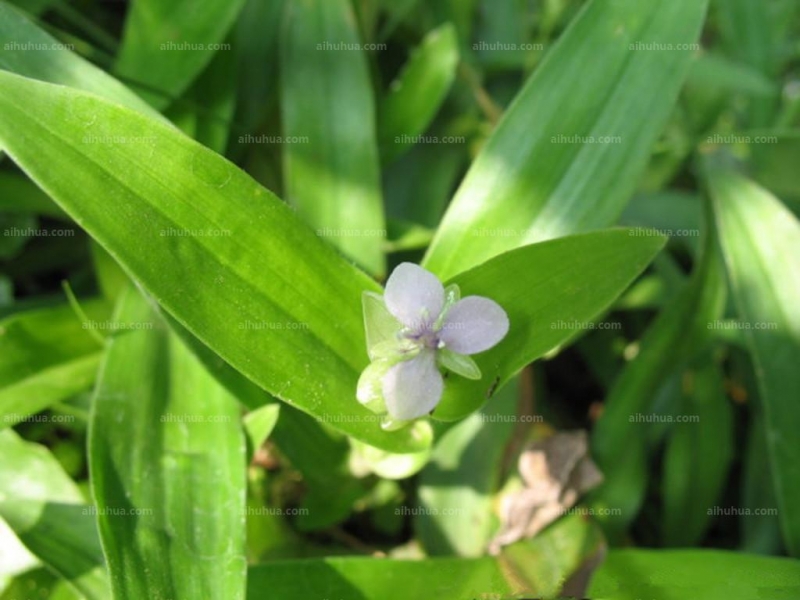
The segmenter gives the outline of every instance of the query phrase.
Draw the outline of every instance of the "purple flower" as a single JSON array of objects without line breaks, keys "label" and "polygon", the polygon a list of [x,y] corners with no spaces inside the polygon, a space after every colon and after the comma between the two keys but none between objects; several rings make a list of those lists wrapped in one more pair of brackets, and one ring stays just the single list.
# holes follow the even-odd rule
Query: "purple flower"
[{"label": "purple flower", "polygon": [[365,321],[369,354],[373,361],[359,380],[358,400],[377,413],[389,413],[383,427],[394,428],[429,413],[440,401],[444,386],[441,367],[466,377],[480,379],[480,371],[469,355],[485,351],[498,343],[508,333],[509,321],[505,312],[495,301],[479,296],[469,296],[460,300],[458,286],[444,287],[435,275],[412,263],[401,263],[388,279],[383,297],[367,292],[364,296]]}]

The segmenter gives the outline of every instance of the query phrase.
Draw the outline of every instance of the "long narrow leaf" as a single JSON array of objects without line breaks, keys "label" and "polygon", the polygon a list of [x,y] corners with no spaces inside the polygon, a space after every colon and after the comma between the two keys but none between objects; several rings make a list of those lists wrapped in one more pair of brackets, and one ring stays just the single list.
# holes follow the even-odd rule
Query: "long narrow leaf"
[{"label": "long narrow leaf", "polygon": [[[335,426],[375,446],[397,452],[421,450],[426,442],[410,431],[384,432],[374,420],[360,418],[372,414],[355,401],[356,380],[366,364],[360,303],[363,290],[380,291],[376,283],[342,259],[310,230],[284,204],[233,165],[170,127],[82,92],[0,73],[0,141],[19,165],[82,226],[182,324],[229,363],[273,395],[317,416],[352,415],[335,421]],[[147,143],[118,144],[113,151],[81,141],[87,133],[145,139]]]},{"label": "long narrow leaf", "polygon": [[[613,224],[634,190],[652,146],[670,114],[692,56],[691,51],[675,49],[696,42],[706,10],[707,0],[677,0],[670,2],[642,2],[638,0],[594,0],[585,7],[516,98],[468,172],[451,205],[423,265],[446,279],[499,253],[527,243]],[[661,44],[673,50],[651,51],[638,49],[636,43]]]},{"label": "long narrow leaf", "polygon": [[349,0],[304,0],[288,3],[281,38],[281,101],[283,132],[286,139],[283,165],[287,200],[297,206],[299,212],[318,233],[340,249],[346,256],[376,275],[382,275],[386,269],[381,245],[386,236],[381,193],[373,92],[364,51],[358,51],[361,43]]},{"label": "long narrow leaf", "polygon": [[800,287],[800,224],[795,216],[767,191],[735,173],[710,170],[709,181],[724,255],[740,320],[746,325],[744,331],[748,347],[753,359],[763,404],[767,430],[767,442],[785,544],[792,555],[800,556],[800,447],[795,435],[800,429],[800,406],[797,401],[800,388],[800,371],[797,367],[797,358],[800,353]]},{"label": "long narrow leaf", "polygon": [[132,286],[121,297],[115,318],[126,322],[153,325],[119,335],[111,342],[93,405],[89,446],[92,488],[98,507],[98,522],[116,600],[155,597],[179,599],[210,598],[243,598],[245,581],[244,532],[245,477],[245,443],[237,401],[216,383],[180,340],[166,328],[146,299]]}]

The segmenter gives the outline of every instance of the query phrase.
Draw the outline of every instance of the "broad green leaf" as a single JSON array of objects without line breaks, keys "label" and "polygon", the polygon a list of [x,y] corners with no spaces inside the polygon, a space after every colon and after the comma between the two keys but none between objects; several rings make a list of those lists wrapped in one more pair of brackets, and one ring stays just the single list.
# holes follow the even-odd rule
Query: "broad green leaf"
[{"label": "broad green leaf", "polygon": [[645,268],[664,244],[665,239],[652,230],[644,230],[638,235],[635,230],[616,229],[577,235],[526,246],[500,255],[475,268],[461,274],[448,282],[460,285],[462,297],[473,295],[485,296],[497,302],[509,314],[510,332],[497,346],[483,353],[473,356],[483,376],[478,382],[458,377],[448,377],[442,401],[434,412],[434,417],[443,420],[456,420],[467,416],[493,395],[496,388],[503,384],[526,365],[568,340],[582,330],[616,299]]},{"label": "broad green leaf", "polygon": [[52,5],[56,4],[56,0],[10,0],[10,3],[24,9],[32,15],[40,15],[52,7]]},{"label": "broad green leaf", "polygon": [[51,572],[42,566],[27,571],[7,580],[0,576],[0,600],[17,600],[21,598],[47,598],[51,600],[84,600],[81,596],[73,591],[74,595],[63,598],[52,595],[54,587],[59,583],[59,579]]},{"label": "broad green leaf", "polygon": [[688,86],[702,87],[712,91],[727,93],[734,92],[745,92],[754,96],[767,97],[773,96],[777,93],[777,89],[767,76],[746,64],[739,63],[720,53],[707,52],[700,55],[693,63],[686,82]]},{"label": "broad green leaf", "polygon": [[519,542],[505,548],[498,558],[505,577],[516,590],[527,590],[524,597],[549,598],[576,597],[582,598],[586,596],[585,589],[595,567],[604,557],[606,550],[605,542],[599,529],[593,521],[576,514],[571,514],[561,518],[532,539]]},{"label": "broad green leaf", "polygon": [[720,505],[722,491],[727,479],[734,451],[734,436],[732,407],[725,393],[722,377],[717,366],[707,357],[708,363],[699,369],[688,372],[688,389],[678,410],[678,419],[670,432],[664,461],[663,494],[664,498],[663,537],[666,546],[698,546],[712,520],[713,508]]},{"label": "broad green leaf", "polygon": [[39,560],[25,547],[7,523],[0,517],[0,590],[3,590],[2,580],[35,568],[41,564]]},{"label": "broad green leaf", "polygon": [[740,365],[739,370],[744,371],[744,386],[748,397],[753,399],[749,413],[750,419],[744,451],[741,485],[742,506],[749,510],[739,518],[742,542],[739,548],[745,552],[772,555],[782,554],[782,542],[781,525],[777,507],[776,492],[769,456],[769,446],[767,440],[767,426],[764,414],[763,399],[759,397],[758,386],[750,356],[745,354],[746,343],[741,343],[742,352],[737,348],[732,353],[732,362]]},{"label": "broad green leaf", "polygon": [[102,566],[103,559],[98,540],[93,510],[87,505],[78,487],[63,470],[59,463],[45,447],[24,440],[11,430],[0,431],[0,454],[4,459],[0,464],[0,517],[7,521],[20,539],[40,560],[68,581],[89,600],[106,600],[108,596],[108,583]]},{"label": "broad green leaf", "polygon": [[[731,56],[752,67],[769,79],[777,74],[777,40],[772,29],[769,3],[759,2],[752,2],[748,0],[715,0],[715,10],[723,45]],[[753,99],[750,109],[749,122],[750,127],[764,127],[769,125],[772,121],[777,103],[777,92],[771,98],[758,97]]]},{"label": "broad green leaf", "polygon": [[65,579],[88,600],[106,600],[109,596],[110,585],[103,561],[103,555],[97,531],[94,507],[84,504],[49,502],[32,502],[30,498],[15,498],[0,502],[0,515],[9,522],[28,549]]},{"label": "broad green leaf", "polygon": [[53,404],[90,388],[94,382],[102,354],[102,347],[88,330],[105,326],[106,307],[102,302],[94,301],[83,305],[84,309],[97,320],[82,322],[68,305],[18,313],[0,322],[0,429],[13,426]]},{"label": "broad green leaf", "polygon": [[[367,362],[361,313],[361,292],[380,290],[378,285],[342,259],[301,222],[283,203],[230,163],[173,129],[146,117],[78,91],[37,82],[0,72],[0,140],[14,160],[171,313],[174,318],[228,363],[276,397],[317,416],[348,415],[332,425],[372,445],[396,452],[421,451],[426,441],[412,438],[410,431],[384,432],[377,423],[362,418],[370,413],[355,401],[357,379]],[[98,135],[142,136],[155,141],[155,145],[121,144],[113,151],[80,141],[88,130]],[[90,121],[74,115],[91,115]]]},{"label": "broad green leaf", "polygon": [[688,598],[707,600],[729,600],[733,598],[768,598],[789,600],[800,595],[800,561],[784,558],[764,557],[720,550],[666,550],[621,549],[612,551],[592,579],[587,596],[593,598],[612,598],[616,600],[639,600],[645,598],[657,598],[661,600],[684,600]]},{"label": "broad green leaf", "polygon": [[272,0],[268,2],[261,0],[247,0],[232,34],[237,63],[237,80],[238,84],[236,117],[235,122],[247,132],[253,131],[265,118],[269,107],[278,99],[277,78],[279,28],[286,0]]},{"label": "broad green leaf", "polygon": [[132,286],[122,295],[114,318],[128,323],[156,323],[155,328],[125,332],[111,340],[94,399],[89,445],[92,492],[98,506],[98,523],[116,599],[130,598],[159,597],[179,599],[205,597],[243,598],[245,581],[244,530],[245,483],[245,443],[237,400],[216,383],[176,335],[169,332],[148,301]]},{"label": "broad green leaf", "polygon": [[456,194],[422,266],[447,279],[498,254],[524,244],[610,225],[615,221],[636,186],[656,138],[667,121],[692,57],[691,51],[637,51],[635,43],[686,45],[696,42],[705,14],[707,0],[678,0],[664,4],[636,0],[594,0],[588,3],[520,92],[474,162]]},{"label": "broad green leaf", "polygon": [[[0,44],[4,49],[0,56],[0,68],[30,78],[73,87],[93,93],[133,109],[166,121],[143,100],[118,81],[99,68],[64,47],[62,43],[55,39],[32,22],[20,11],[0,1]],[[91,114],[80,112],[80,107],[76,104],[74,117],[90,121]],[[47,50],[29,51],[30,44]]]},{"label": "broad green leaf", "polygon": [[286,198],[317,233],[341,250],[343,254],[376,275],[383,275],[386,267],[382,247],[385,234],[375,122],[375,105],[365,52],[356,50],[361,43],[349,0],[305,0],[287,3],[284,25],[281,34],[281,102],[283,135],[299,142],[284,145],[283,168]]},{"label": "broad green leaf", "polygon": [[192,138],[218,153],[225,154],[236,103],[236,68],[235,55],[231,52],[218,52],[193,84],[180,100],[173,104],[167,114],[173,122]]},{"label": "broad green leaf", "polygon": [[593,495],[598,506],[617,509],[620,513],[611,515],[606,522],[607,531],[620,533],[636,515],[642,502],[647,481],[646,454],[647,421],[639,418],[648,413],[659,390],[675,371],[687,361],[709,336],[709,324],[722,316],[725,298],[724,271],[717,247],[717,239],[712,226],[708,224],[701,261],[695,266],[691,279],[669,305],[656,318],[639,342],[638,353],[618,376],[605,399],[601,416],[593,431],[592,448],[598,464],[605,477],[604,483]]},{"label": "broad green leaf", "polygon": [[265,590],[269,590],[271,600],[295,600],[299,598],[341,598],[364,600],[405,600],[418,597],[459,598],[481,598],[481,594],[496,594],[501,598],[512,591],[495,560],[488,558],[477,559],[439,558],[421,561],[347,557],[333,557],[321,559],[297,560],[279,560],[251,567],[248,573],[248,600],[264,599]]},{"label": "broad green leaf", "polygon": [[456,555],[468,557],[478,557],[486,554],[490,538],[496,533],[499,523],[493,514],[493,498],[499,487],[505,451],[515,426],[518,392],[518,386],[511,384],[502,389],[492,403],[451,428],[438,440],[430,462],[421,474],[418,494],[420,508],[414,519],[414,528],[420,541],[428,555]]},{"label": "broad green leaf", "polygon": [[415,143],[414,139],[425,131],[443,102],[455,77],[458,60],[458,51],[456,31],[452,24],[448,23],[428,33],[391,86],[380,107],[379,116],[379,134],[382,160],[389,163]]},{"label": "broad green leaf", "polygon": [[251,567],[248,573],[248,598],[255,600],[264,597],[264,590],[268,589],[272,600],[304,598],[341,598],[365,600],[405,600],[409,598],[491,598],[520,597],[557,598],[563,586],[578,590],[569,595],[584,595],[572,578],[582,567],[586,558],[597,550],[597,533],[586,520],[570,515],[531,540],[509,547],[509,552],[497,558],[464,558],[442,557],[419,560],[407,560],[355,557],[334,557],[306,560],[281,560]]},{"label": "broad green leaf", "polygon": [[[476,41],[473,45],[476,57],[485,70],[496,71],[521,69],[531,60],[533,52],[542,53],[541,47],[532,45],[530,36],[533,30],[533,6],[525,0],[512,0],[500,3],[496,3],[491,0],[482,0],[479,8],[480,12],[475,37]],[[541,24],[537,18],[536,25]]]},{"label": "broad green leaf", "polygon": [[711,168],[708,176],[723,252],[740,321],[746,324],[745,332],[748,348],[753,358],[766,420],[768,449],[785,544],[791,555],[800,555],[800,446],[796,442],[796,433],[800,428],[800,407],[797,402],[797,393],[800,388],[800,372],[797,368],[797,358],[800,351],[800,313],[797,309],[800,298],[800,226],[795,216],[767,191],[739,175]]},{"label": "broad green leaf", "polygon": [[201,6],[191,0],[136,0],[127,14],[122,43],[114,70],[116,76],[126,82],[158,109],[164,109],[187,90],[195,79],[211,61],[216,52],[231,52],[230,44],[225,39],[246,0],[207,0]]}]

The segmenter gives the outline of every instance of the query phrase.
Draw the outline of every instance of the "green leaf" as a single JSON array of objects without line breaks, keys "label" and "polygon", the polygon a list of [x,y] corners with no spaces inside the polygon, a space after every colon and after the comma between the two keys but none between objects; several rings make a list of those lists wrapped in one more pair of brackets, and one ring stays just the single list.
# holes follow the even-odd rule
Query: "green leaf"
[{"label": "green leaf", "polygon": [[620,219],[620,223],[629,226],[635,226],[655,228],[663,234],[671,237],[672,241],[686,243],[693,250],[699,252],[700,226],[702,222],[703,202],[699,195],[670,191],[665,191],[660,193],[646,194],[641,194],[634,197],[625,209]]},{"label": "green leaf", "polygon": [[[58,578],[45,568],[41,567],[28,570],[7,581],[0,576],[0,600],[16,600],[20,598],[47,598],[51,600],[83,600],[82,596],[73,591],[71,596],[57,596],[53,594],[53,589],[59,582]],[[67,584],[62,579],[61,586],[62,590]]]},{"label": "green leaf", "polygon": [[386,252],[390,253],[425,249],[433,238],[434,232],[426,227],[410,222],[391,219],[387,222],[388,228],[388,235],[389,239],[384,246]]},{"label": "green leaf", "polygon": [[441,23],[452,22],[456,27],[462,55],[469,55],[476,13],[478,6],[478,0],[435,0],[427,4],[429,9],[434,13],[436,22]]},{"label": "green leaf", "polygon": [[759,134],[773,137],[773,143],[753,144],[751,160],[755,179],[774,193],[787,200],[792,200],[797,215],[800,204],[800,173],[796,167],[800,159],[800,131],[764,131]]},{"label": "green leaf", "polygon": [[[732,359],[740,364],[739,370],[744,372],[744,387],[749,399],[753,398],[752,406],[749,414],[750,419],[744,452],[741,485],[742,506],[749,510],[739,517],[742,541],[740,548],[744,552],[774,555],[783,553],[781,526],[777,508],[776,491],[769,456],[769,448],[767,440],[767,427],[764,414],[763,399],[759,397],[757,384],[751,357],[737,349],[732,352]],[[742,342],[742,349],[747,345]]]},{"label": "green leaf", "polygon": [[105,299],[115,304],[120,295],[126,288],[129,284],[130,280],[126,274],[116,262],[98,243],[91,242],[91,252],[95,275],[99,289]]},{"label": "green leaf", "polygon": [[56,0],[10,0],[10,3],[17,6],[24,7],[26,11],[33,15],[40,15],[50,9],[52,5],[56,4]]},{"label": "green leaf", "polygon": [[596,502],[603,507],[616,509],[620,513],[611,515],[606,522],[608,532],[620,533],[635,517],[643,499],[648,476],[646,465],[646,442],[648,427],[638,416],[649,412],[660,389],[675,371],[683,365],[709,335],[709,324],[722,316],[725,298],[724,271],[717,247],[717,240],[713,227],[709,224],[700,261],[695,267],[690,280],[670,304],[656,318],[639,342],[638,353],[619,375],[607,394],[601,416],[593,430],[592,449],[605,479],[598,491],[593,494]]},{"label": "green leaf", "polygon": [[541,14],[534,15],[534,10],[531,4],[525,0],[513,0],[498,4],[488,0],[483,0],[479,9],[478,29],[474,38],[481,41],[473,44],[477,58],[486,71],[493,71],[523,69],[535,53],[543,53],[539,46],[528,45],[532,41],[530,36],[533,32],[532,21],[536,20],[537,28],[541,26],[544,19]]},{"label": "green leaf", "polygon": [[[4,2],[0,2],[0,44],[4,49],[0,56],[0,68],[30,78],[65,85],[90,92],[167,122],[159,113],[155,111],[142,99],[105,72],[71,51],[64,48],[63,44],[38,27],[21,12]],[[80,107],[75,105],[75,117],[89,119],[91,115],[79,113]],[[29,44],[48,50],[29,51]]]},{"label": "green leaf", "polygon": [[[415,146],[398,160],[385,168],[383,173],[384,185],[384,195],[389,215],[403,221],[417,224],[433,229],[438,225],[468,158],[465,144],[421,144]],[[390,218],[388,222],[388,230],[391,240],[396,239],[392,228],[398,222]],[[425,237],[422,248],[426,247],[431,241],[434,232],[430,232],[430,237]],[[391,245],[388,250],[392,251]]]},{"label": "green leaf", "polygon": [[605,555],[605,541],[595,523],[576,513],[562,518],[532,539],[520,542],[507,547],[499,557],[499,562],[506,578],[516,590],[526,590],[525,597],[549,598],[586,597],[585,588],[595,567]]},{"label": "green leaf", "polygon": [[326,424],[326,420],[316,419],[288,407],[281,414],[272,437],[279,450],[302,475],[308,491],[302,502],[302,507],[308,509],[308,513],[298,515],[297,526],[304,531],[329,527],[347,518],[357,497],[363,493],[362,488],[353,477],[348,467],[350,448],[346,438]]},{"label": "green leaf", "polygon": [[511,591],[495,561],[489,558],[477,559],[442,558],[420,561],[346,557],[332,557],[323,559],[301,560],[280,560],[252,567],[248,573],[248,599],[253,600],[264,598],[264,590],[269,590],[271,600],[295,600],[299,598],[342,598],[364,600],[405,600],[416,597],[465,598],[480,598],[482,594],[506,594]]},{"label": "green leaf", "polygon": [[490,298],[499,304],[509,316],[510,329],[506,337],[494,348],[473,357],[483,375],[480,381],[472,381],[459,377],[448,377],[442,401],[434,412],[434,417],[443,420],[455,420],[465,417],[491,397],[498,385],[502,385],[526,365],[587,328],[588,322],[596,318],[623,292],[663,246],[665,239],[654,231],[644,230],[638,234],[635,230],[616,229],[572,236],[523,247],[500,255],[477,267],[459,275],[449,282],[459,284],[463,296],[478,295]]},{"label": "green leaf", "polygon": [[170,105],[172,101],[183,94],[211,61],[216,52],[231,52],[230,45],[224,41],[246,0],[210,0],[204,3],[201,11],[192,0],[136,0],[127,15],[122,42],[115,67],[115,74],[135,88],[151,105],[160,110]]},{"label": "green leaf", "polygon": [[[772,31],[770,8],[768,4],[746,0],[717,0],[714,5],[723,44],[730,55],[753,68],[769,78],[776,77],[779,63],[776,59],[776,44],[777,40]],[[750,107],[749,122],[750,127],[765,127],[771,123],[777,106],[778,93],[769,98],[754,98]]]},{"label": "green leaf", "polygon": [[360,40],[349,0],[305,0],[288,4],[281,36],[281,100],[283,135],[298,141],[286,145],[283,154],[283,169],[287,199],[316,232],[374,275],[383,275],[386,269],[382,248],[385,234],[375,122],[375,105],[365,52],[352,49],[360,47]]},{"label": "green leaf", "polygon": [[679,0],[662,4],[635,0],[593,0],[581,12],[519,94],[465,176],[422,266],[447,279],[496,255],[520,245],[613,224],[636,186],[655,140],[666,123],[691,60],[691,51],[640,51],[630,46],[638,42],[675,45],[696,43],[705,13],[707,0]]},{"label": "green leaf", "polygon": [[733,411],[723,386],[723,380],[718,367],[709,361],[702,368],[688,372],[690,388],[684,397],[678,412],[678,419],[671,430],[665,455],[663,484],[664,506],[663,528],[665,545],[686,547],[699,545],[707,528],[712,521],[713,509],[719,506],[722,492],[727,479],[734,451]]},{"label": "green leaf", "polygon": [[775,95],[778,91],[772,82],[762,73],[748,65],[739,63],[720,53],[703,53],[693,63],[687,79],[687,86],[699,87],[709,91],[728,93],[733,92],[744,92],[756,96],[767,97]]},{"label": "green leaf", "polygon": [[236,66],[235,57],[232,52],[218,52],[183,97],[170,108],[168,115],[186,134],[211,149],[221,154],[225,153],[236,104]]},{"label": "green leaf", "polygon": [[[376,283],[342,259],[303,224],[282,202],[230,163],[170,127],[78,91],[37,82],[0,72],[0,143],[5,144],[13,159],[171,313],[174,318],[228,363],[279,399],[319,416],[349,415],[333,425],[370,444],[396,453],[421,451],[426,441],[414,439],[409,431],[384,432],[378,423],[362,418],[370,413],[355,401],[357,378],[367,363],[360,306],[362,291],[380,291]],[[80,142],[88,130],[98,135],[146,137],[156,144],[121,144],[113,150]]]},{"label": "green leaf", "polygon": [[238,84],[236,122],[241,125],[244,131],[252,131],[265,119],[269,106],[277,100],[278,94],[277,77],[279,28],[286,0],[274,0],[267,2],[260,0],[247,0],[239,15],[239,19],[233,32],[233,41],[237,64],[237,80]]},{"label": "green leaf", "polygon": [[272,432],[278,420],[280,413],[280,404],[267,404],[247,414],[244,419],[244,428],[247,435],[249,451],[248,454],[251,458],[255,452],[268,438]]},{"label": "green leaf", "polygon": [[626,549],[612,551],[592,579],[587,596],[594,598],[613,598],[617,600],[635,600],[645,598],[657,598],[661,600],[684,600],[688,598],[707,600],[729,600],[733,598],[771,598],[788,600],[800,595],[800,562],[785,558],[763,557],[719,550],[683,550],[677,551]]},{"label": "green leaf", "polygon": [[84,499],[77,486],[64,471],[52,454],[44,447],[24,440],[11,430],[0,431],[0,454],[5,458],[0,464],[0,517],[7,521],[23,543],[40,559],[90,600],[105,600],[110,596],[93,513],[84,503]]},{"label": "green leaf", "polygon": [[264,589],[269,590],[271,600],[294,600],[298,598],[343,598],[363,600],[405,600],[409,598],[486,598],[525,597],[556,598],[562,587],[583,565],[588,553],[597,551],[597,534],[588,522],[578,516],[570,516],[549,528],[533,540],[512,546],[513,550],[497,559],[485,557],[472,559],[445,557],[420,560],[407,560],[355,557],[335,557],[307,560],[281,560],[251,567],[248,573],[248,598],[255,600],[264,597]]},{"label": "green leaf", "polygon": [[382,158],[384,162],[392,161],[414,144],[414,139],[425,131],[443,102],[455,78],[458,61],[458,49],[456,31],[450,22],[427,34],[390,88],[380,107],[379,116],[379,134]]},{"label": "green leaf", "polygon": [[420,0],[379,0],[380,9],[385,13],[385,22],[378,35],[378,39],[382,41],[389,37],[393,32],[409,15],[416,7]]},{"label": "green leaf", "polygon": [[[53,404],[90,388],[94,382],[102,354],[102,347],[87,329],[103,321],[82,323],[68,305],[18,313],[0,322],[0,414],[4,415],[0,423],[0,429],[13,426]],[[95,301],[83,305],[84,309],[98,319],[105,313],[106,307],[103,303]]]},{"label": "green leaf", "polygon": [[162,597],[177,599],[205,597],[243,598],[244,594],[245,562],[244,551],[245,445],[237,400],[215,382],[181,341],[167,330],[147,300],[131,285],[119,301],[115,319],[133,323],[157,322],[155,328],[127,332],[112,339],[94,399],[90,430],[89,450],[92,490],[98,506],[98,522],[116,599]]},{"label": "green leaf", "polygon": [[455,425],[443,434],[437,442],[431,461],[420,476],[419,497],[420,509],[414,518],[415,531],[427,554],[433,556],[454,554],[467,557],[478,557],[486,554],[490,539],[500,525],[493,515],[493,498],[499,487],[506,447],[515,428],[515,418],[519,393],[518,386],[512,384],[503,388],[491,404]]},{"label": "green leaf", "polygon": [[796,442],[796,433],[800,428],[800,407],[797,402],[797,392],[800,387],[800,372],[797,368],[797,358],[800,353],[800,313],[797,309],[800,298],[800,225],[795,216],[767,191],[736,173],[710,169],[708,178],[724,256],[740,321],[747,325],[745,331],[748,348],[753,358],[766,418],[768,448],[785,544],[791,555],[800,555],[800,446]]},{"label": "green leaf", "polygon": [[[7,579],[16,575],[36,568],[41,565],[40,561],[29,551],[6,522],[0,517],[0,544],[2,560],[2,564],[0,564],[0,591],[4,590],[4,583]],[[0,599],[4,599],[1,594]]]}]

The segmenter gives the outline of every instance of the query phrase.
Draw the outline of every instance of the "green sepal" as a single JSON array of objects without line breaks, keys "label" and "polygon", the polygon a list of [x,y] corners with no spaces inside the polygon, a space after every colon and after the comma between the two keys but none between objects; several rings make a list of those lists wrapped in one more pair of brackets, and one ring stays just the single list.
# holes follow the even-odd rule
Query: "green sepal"
[{"label": "green sepal", "polygon": [[482,377],[481,371],[475,361],[469,356],[457,353],[445,347],[437,350],[437,361],[440,366],[459,375],[468,379],[477,380]]},{"label": "green sepal", "polygon": [[371,360],[387,357],[392,346],[398,346],[400,342],[398,335],[403,326],[389,313],[382,296],[374,292],[365,291],[362,295],[362,303],[366,341],[368,354]]}]

